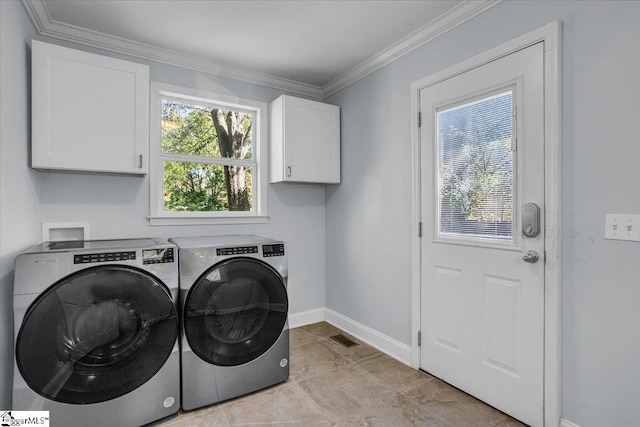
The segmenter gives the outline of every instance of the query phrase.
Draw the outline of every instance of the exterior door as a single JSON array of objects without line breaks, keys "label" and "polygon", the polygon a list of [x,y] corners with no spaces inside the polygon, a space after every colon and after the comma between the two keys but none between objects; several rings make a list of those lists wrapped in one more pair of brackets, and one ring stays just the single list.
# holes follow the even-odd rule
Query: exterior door
[{"label": "exterior door", "polygon": [[423,235],[421,246],[421,338],[420,365],[422,369],[532,426],[543,426],[544,284],[544,61],[543,42],[534,45],[420,90],[421,128],[421,188]]}]

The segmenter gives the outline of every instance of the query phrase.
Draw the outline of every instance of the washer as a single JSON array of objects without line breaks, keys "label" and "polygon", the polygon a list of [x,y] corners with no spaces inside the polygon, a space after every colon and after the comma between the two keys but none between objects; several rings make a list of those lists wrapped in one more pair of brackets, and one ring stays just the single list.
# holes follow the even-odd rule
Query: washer
[{"label": "washer", "polygon": [[150,239],[48,242],[37,246],[16,258],[13,295],[15,339],[13,410],[49,410],[51,426],[140,426],[175,413],[179,408],[179,378],[178,313],[176,304],[178,293],[177,247],[165,240]]},{"label": "washer", "polygon": [[287,290],[288,271],[285,242],[249,235],[185,238],[169,239],[179,247],[181,317],[182,321],[181,350],[182,409],[190,410],[246,394],[287,380],[289,376],[289,332],[287,319],[288,307]]}]

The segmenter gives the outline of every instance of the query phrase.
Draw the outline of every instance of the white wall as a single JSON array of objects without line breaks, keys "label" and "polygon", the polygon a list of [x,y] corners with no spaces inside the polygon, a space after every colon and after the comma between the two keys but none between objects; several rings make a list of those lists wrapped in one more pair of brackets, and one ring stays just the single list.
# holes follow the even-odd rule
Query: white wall
[{"label": "white wall", "polygon": [[[29,168],[30,87],[30,41],[36,33],[20,1],[0,1],[2,8],[2,141],[2,171],[1,194],[2,209],[1,248],[2,270],[2,317],[0,327],[0,409],[10,407],[12,364],[12,334],[11,294],[13,259],[18,253],[39,242],[41,222],[89,222],[92,239],[189,236],[250,233],[285,240],[288,245],[290,314],[325,307],[324,215],[325,191],[323,185],[277,184],[268,186],[268,213],[270,217],[268,224],[216,226],[150,226],[146,218],[149,213],[149,179],[137,177],[36,172]],[[274,100],[281,92],[273,89],[167,65],[135,59],[151,66],[151,80],[267,102]],[[36,36],[41,40],[95,52],[97,50]]]},{"label": "white wall", "polygon": [[603,240],[605,213],[640,213],[640,144],[637,124],[640,117],[640,54],[640,2],[590,1],[506,1],[492,9],[335,94],[326,101],[342,106],[342,184],[326,190],[326,219],[327,307],[406,344],[411,344],[411,170],[410,83],[558,19],[564,23],[563,202],[563,367],[562,417],[581,426],[637,425],[640,415],[640,243]]}]

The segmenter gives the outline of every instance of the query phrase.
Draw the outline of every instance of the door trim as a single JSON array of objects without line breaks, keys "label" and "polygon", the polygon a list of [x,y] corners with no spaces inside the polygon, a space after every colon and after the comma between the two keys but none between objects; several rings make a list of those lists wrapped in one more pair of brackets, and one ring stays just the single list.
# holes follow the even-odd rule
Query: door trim
[{"label": "door trim", "polygon": [[420,131],[418,123],[420,104],[419,94],[422,89],[490,62],[540,42],[544,42],[544,101],[545,201],[545,241],[546,259],[544,277],[544,386],[543,405],[545,426],[558,426],[561,418],[561,286],[562,280],[561,261],[562,175],[561,58],[561,21],[556,21],[525,34],[499,46],[411,84],[412,168],[412,307],[412,324],[411,363],[414,368],[420,368],[420,348],[418,344],[418,333],[420,329],[421,261],[421,242],[419,222],[421,218],[421,194]]}]

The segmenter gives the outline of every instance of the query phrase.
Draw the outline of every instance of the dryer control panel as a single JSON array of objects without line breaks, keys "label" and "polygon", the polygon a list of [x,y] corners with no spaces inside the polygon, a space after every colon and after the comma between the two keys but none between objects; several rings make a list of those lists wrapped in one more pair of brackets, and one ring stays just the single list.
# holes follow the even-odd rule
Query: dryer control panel
[{"label": "dryer control panel", "polygon": [[[216,256],[242,255],[247,254],[259,254],[259,246],[238,246],[240,247],[216,248]],[[278,243],[276,244],[270,244],[262,245],[262,251],[263,257],[267,257],[284,256],[285,252],[284,243]]]},{"label": "dryer control panel", "polygon": [[251,254],[258,253],[258,246],[244,246],[242,247],[218,248],[216,251],[217,256],[236,255],[247,254]]}]

